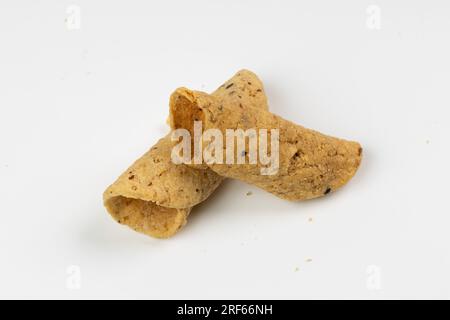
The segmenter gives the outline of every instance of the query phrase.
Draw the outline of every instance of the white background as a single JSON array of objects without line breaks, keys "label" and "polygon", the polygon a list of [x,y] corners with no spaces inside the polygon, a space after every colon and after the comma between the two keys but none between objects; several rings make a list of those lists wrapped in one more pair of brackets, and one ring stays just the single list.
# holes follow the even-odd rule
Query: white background
[{"label": "white background", "polygon": [[[234,1],[25,1],[0,1],[0,190],[1,206],[0,237],[0,298],[410,298],[450,298],[450,257],[449,154],[450,10],[449,1]],[[170,240],[156,240],[136,233],[114,222],[102,207],[102,192],[120,173],[169,130],[165,124],[170,93],[179,85],[210,92],[241,68],[249,68],[263,79],[272,111],[299,124],[339,137],[360,141],[364,148],[363,163],[354,179],[340,191],[315,201],[290,203],[237,181],[227,181],[209,200],[194,210],[185,229]],[[72,4],[81,9],[80,29],[73,22]],[[380,30],[377,26],[370,4],[380,9]]]}]

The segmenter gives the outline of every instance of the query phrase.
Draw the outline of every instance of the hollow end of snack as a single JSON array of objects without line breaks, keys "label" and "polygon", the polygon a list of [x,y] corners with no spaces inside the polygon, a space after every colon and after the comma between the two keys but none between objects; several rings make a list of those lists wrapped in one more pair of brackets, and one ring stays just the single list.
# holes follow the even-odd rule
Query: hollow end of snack
[{"label": "hollow end of snack", "polygon": [[170,113],[169,120],[172,130],[181,129],[185,129],[189,131],[193,136],[194,122],[199,121],[204,122],[205,118],[204,110],[199,106],[198,101],[196,94],[192,91],[186,88],[179,88],[173,92],[170,98]]},{"label": "hollow end of snack", "polygon": [[153,202],[120,195],[109,197],[105,191],[104,204],[107,210],[114,219],[120,224],[125,225],[138,232],[157,238],[169,238],[179,231],[186,223],[191,208],[181,209],[171,208],[160,206]]}]

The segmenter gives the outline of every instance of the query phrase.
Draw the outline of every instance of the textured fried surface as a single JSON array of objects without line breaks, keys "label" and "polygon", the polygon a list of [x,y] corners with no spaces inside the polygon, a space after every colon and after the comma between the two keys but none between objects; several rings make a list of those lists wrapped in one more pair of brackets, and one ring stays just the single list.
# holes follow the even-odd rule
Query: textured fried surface
[{"label": "textured fried surface", "polygon": [[[202,119],[203,123],[203,129],[219,129],[225,138],[226,129],[279,129],[279,171],[273,175],[261,175],[261,168],[268,167],[259,163],[253,164],[224,164],[207,164],[210,169],[222,176],[241,180],[259,187],[281,198],[291,200],[304,200],[319,197],[337,189],[347,183],[356,172],[362,158],[362,149],[359,143],[331,137],[303,127],[280,117],[266,110],[258,109],[239,99],[220,100],[216,97],[202,92],[192,91],[185,88],[179,88],[172,94],[170,107],[172,128],[184,128],[192,131],[194,118]],[[258,91],[254,93],[256,97],[264,91]],[[228,88],[228,95],[235,95]],[[245,149],[248,155],[248,144]],[[226,144],[224,139],[224,155]]]}]

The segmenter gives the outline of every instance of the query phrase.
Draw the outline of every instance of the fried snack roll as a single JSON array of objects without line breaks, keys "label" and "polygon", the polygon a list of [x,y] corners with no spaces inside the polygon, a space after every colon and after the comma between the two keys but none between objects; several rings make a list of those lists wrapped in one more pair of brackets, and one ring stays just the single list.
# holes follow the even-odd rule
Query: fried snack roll
[{"label": "fried snack roll", "polygon": [[[202,122],[203,132],[209,129],[219,129],[223,138],[223,161],[219,163],[209,162],[208,167],[221,176],[237,179],[257,186],[281,198],[289,200],[305,200],[322,196],[341,187],[353,177],[360,163],[362,155],[362,149],[359,143],[340,139],[325,135],[293,123],[265,110],[258,110],[242,101],[232,100],[219,101],[216,97],[204,93],[183,88],[179,88],[172,94],[170,102],[170,122],[172,129],[183,128],[189,130],[192,136],[194,129],[194,119]],[[262,129],[278,129],[279,137],[279,163],[278,170],[268,170],[268,165],[257,161],[253,164],[249,164],[249,143],[246,142],[244,155],[246,159],[244,164],[227,163],[225,159],[227,129],[257,130]],[[238,151],[235,146],[232,151],[236,160]],[[208,143],[203,142],[203,151],[208,147]],[[270,133],[266,140],[270,146]],[[265,168],[269,173],[262,174]],[[258,141],[263,140],[259,136]],[[194,163],[190,166],[196,167]]]},{"label": "fried snack roll", "polygon": [[[126,225],[139,232],[158,238],[166,238],[172,236],[185,225],[192,207],[208,198],[224,179],[207,167],[195,169],[185,165],[175,165],[170,158],[174,143],[169,134],[157,142],[152,148],[133,164],[105,191],[103,197],[105,206],[110,214],[117,222]],[[245,104],[255,109],[267,109],[267,102],[262,83],[255,74],[246,70],[241,70],[215,91],[212,95],[218,102],[223,103],[229,102],[235,104],[242,100]],[[232,86],[235,94],[229,96],[229,90]]]}]

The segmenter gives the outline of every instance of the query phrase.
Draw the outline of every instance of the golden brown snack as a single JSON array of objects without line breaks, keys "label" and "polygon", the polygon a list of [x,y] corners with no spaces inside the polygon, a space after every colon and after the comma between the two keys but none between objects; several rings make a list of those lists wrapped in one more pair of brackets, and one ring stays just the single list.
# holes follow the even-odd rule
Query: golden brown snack
[{"label": "golden brown snack", "polygon": [[[225,179],[206,167],[199,170],[185,165],[177,165],[172,162],[171,155],[173,144],[170,134],[162,139],[123,173],[104,193],[104,205],[115,220],[139,232],[158,238],[166,238],[173,235],[186,224],[187,218],[193,206],[205,200],[218,186]],[[219,103],[229,101],[237,105],[241,100],[246,105],[256,108],[267,109],[267,103],[262,84],[256,75],[246,70],[241,70],[212,94]],[[233,88],[234,93],[230,95],[229,88]]]},{"label": "golden brown snack", "polygon": [[213,192],[223,179],[210,170],[199,170],[183,165],[174,165],[171,160],[171,152],[173,144],[169,135],[159,140],[153,147],[122,174],[104,193],[104,203],[109,212],[119,223],[127,225],[137,231],[159,238],[169,237],[178,231],[185,224],[192,207],[204,200]]},{"label": "golden brown snack", "polygon": [[[185,88],[179,88],[172,94],[170,102],[170,122],[172,129],[185,128],[193,134],[194,119],[202,121],[203,130],[214,129],[219,129],[224,137],[222,154],[226,154],[226,143],[225,138],[227,129],[240,129],[244,130],[255,129],[279,129],[279,165],[278,170],[272,170],[271,174],[260,174],[268,167],[259,161],[255,164],[249,164],[248,158],[245,164],[226,164],[225,160],[221,163],[211,163],[207,166],[221,176],[238,179],[257,186],[281,198],[289,200],[304,200],[321,196],[337,189],[347,183],[356,172],[361,160],[362,149],[359,143],[344,140],[328,136],[293,123],[265,110],[256,109],[243,101],[233,100],[220,101],[215,97],[202,92],[192,91]],[[247,143],[243,154],[247,157],[250,151]],[[207,148],[208,144],[204,142],[203,149]],[[237,149],[233,149],[236,158]],[[198,166],[193,163],[192,167]],[[268,139],[270,143],[270,133]]]}]

